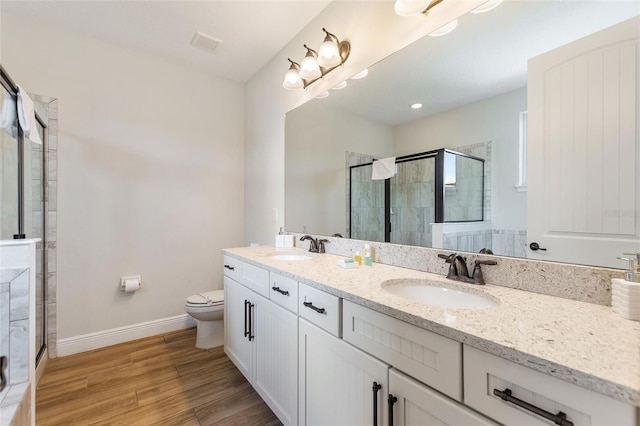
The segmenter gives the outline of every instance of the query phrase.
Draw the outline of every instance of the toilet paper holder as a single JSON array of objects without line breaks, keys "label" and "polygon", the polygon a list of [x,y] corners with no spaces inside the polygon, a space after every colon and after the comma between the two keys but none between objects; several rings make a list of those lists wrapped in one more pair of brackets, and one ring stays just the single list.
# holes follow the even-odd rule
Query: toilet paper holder
[{"label": "toilet paper holder", "polygon": [[136,291],[140,288],[142,284],[140,275],[136,275],[134,276],[125,276],[121,277],[120,284],[120,289],[124,292],[132,292]]}]

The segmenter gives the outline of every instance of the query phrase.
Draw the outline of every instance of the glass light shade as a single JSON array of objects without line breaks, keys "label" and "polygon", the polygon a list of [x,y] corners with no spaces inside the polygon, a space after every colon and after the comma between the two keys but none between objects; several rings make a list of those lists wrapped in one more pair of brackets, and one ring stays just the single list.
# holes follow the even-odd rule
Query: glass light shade
[{"label": "glass light shade", "polygon": [[485,3],[472,10],[471,13],[482,13],[487,12],[493,9],[502,3],[503,0],[490,0]]},{"label": "glass light shade", "polygon": [[318,64],[315,57],[309,52],[301,62],[300,67],[299,76],[303,79],[308,80],[312,80],[321,77],[321,72]]},{"label": "glass light shade", "polygon": [[317,62],[320,67],[328,68],[337,66],[341,64],[341,59],[338,47],[335,41],[331,39],[328,35],[318,50],[318,55]]},{"label": "glass light shade", "polygon": [[395,12],[400,16],[410,16],[418,14],[425,10],[431,2],[431,0],[396,0],[394,7]]},{"label": "glass light shade", "polygon": [[365,69],[357,73],[350,77],[351,79],[355,80],[363,78],[367,76],[368,74],[368,69]]},{"label": "glass light shade", "polygon": [[447,34],[451,32],[457,27],[458,22],[457,18],[456,20],[452,21],[445,25],[430,33],[429,32],[429,36],[436,37],[442,36]]},{"label": "glass light shade", "polygon": [[328,91],[324,91],[326,92],[323,92],[317,95],[316,98],[320,99],[325,98],[329,96],[329,92]]},{"label": "glass light shade", "polygon": [[283,85],[284,89],[293,90],[303,88],[303,83],[302,79],[299,75],[298,71],[292,66],[285,74]]},{"label": "glass light shade", "polygon": [[333,90],[339,90],[345,88],[347,85],[347,81],[343,81],[339,83],[332,87]]}]

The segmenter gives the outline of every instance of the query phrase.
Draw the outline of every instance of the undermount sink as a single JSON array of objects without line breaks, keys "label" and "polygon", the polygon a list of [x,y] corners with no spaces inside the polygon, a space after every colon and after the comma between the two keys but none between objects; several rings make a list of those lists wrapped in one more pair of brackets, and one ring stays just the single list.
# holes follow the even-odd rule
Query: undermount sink
[{"label": "undermount sink", "polygon": [[281,260],[291,261],[306,260],[312,259],[314,257],[310,254],[300,253],[287,252],[285,253],[274,253],[267,256],[272,259]]},{"label": "undermount sink", "polygon": [[417,279],[402,279],[398,280],[389,280],[382,283],[383,290],[400,297],[424,304],[438,307],[447,308],[484,309],[494,307],[498,305],[499,301],[492,296],[481,294],[476,290],[476,292],[470,292],[442,286],[432,281]]}]

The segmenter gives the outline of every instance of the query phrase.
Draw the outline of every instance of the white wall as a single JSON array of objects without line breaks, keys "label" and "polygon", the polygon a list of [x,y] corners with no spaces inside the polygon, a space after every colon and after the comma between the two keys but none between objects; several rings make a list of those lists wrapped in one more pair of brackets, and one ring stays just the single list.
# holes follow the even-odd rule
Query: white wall
[{"label": "white wall", "polygon": [[392,128],[334,108],[325,107],[322,99],[311,101],[289,113],[286,120],[286,136],[292,140],[286,142],[286,170],[285,197],[296,202],[286,202],[286,222],[288,230],[302,232],[307,229],[316,234],[329,235],[336,233],[346,234],[347,223],[346,158],[345,151],[384,157],[393,155],[393,135]]},{"label": "white wall", "polygon": [[[365,68],[450,21],[454,17],[481,4],[484,0],[461,2],[445,2],[432,10],[427,18],[423,15],[406,18],[399,17],[394,13],[392,1],[368,2],[343,1],[330,3],[323,11],[259,72],[247,83],[245,101],[245,213],[245,241],[273,244],[273,236],[284,223],[281,213],[275,221],[273,209],[284,210],[284,123],[285,113],[346,78]],[[351,54],[346,64],[331,74],[323,81],[315,84],[305,91],[287,91],[282,88],[282,79],[288,67],[287,57],[300,61],[305,53],[303,42],[316,47],[322,42],[322,27],[351,42]]]},{"label": "white wall", "polygon": [[514,230],[526,230],[526,192],[517,192],[515,186],[518,182],[519,132],[519,112],[527,110],[527,100],[526,87],[414,121],[394,127],[395,148],[396,155],[404,155],[442,148],[452,148],[492,141],[491,223],[493,229]]},{"label": "white wall", "polygon": [[[182,314],[185,297],[200,291],[222,288],[222,248],[241,245],[243,241],[244,159],[243,136],[243,87],[150,55],[93,39],[27,22],[6,13],[2,15],[2,59],[13,78],[30,92],[59,98],[58,161],[58,339],[81,335]],[[143,288],[132,296],[121,293],[118,288],[120,276],[142,274]]]}]

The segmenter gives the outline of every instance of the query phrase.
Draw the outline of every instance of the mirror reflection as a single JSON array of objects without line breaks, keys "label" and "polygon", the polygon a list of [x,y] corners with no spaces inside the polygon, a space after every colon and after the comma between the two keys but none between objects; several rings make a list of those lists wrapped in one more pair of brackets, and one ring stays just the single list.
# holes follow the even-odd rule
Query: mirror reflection
[{"label": "mirror reflection", "polygon": [[[511,1],[506,1],[496,9],[485,14],[463,16],[457,29],[444,37],[425,37],[375,65],[365,79],[349,80],[346,89],[331,91],[329,98],[313,100],[287,114],[285,150],[285,225],[287,230],[327,235],[339,233],[346,237],[466,251],[489,248],[499,255],[537,258],[621,267],[615,260],[617,249],[627,250],[630,244],[616,246],[607,256],[614,258],[614,262],[565,258],[559,249],[553,254],[531,251],[528,245],[527,197],[527,169],[546,170],[546,166],[527,159],[527,66],[530,59],[620,23],[638,15],[638,1]],[[472,171],[474,163],[455,162],[455,173],[445,168],[442,187],[443,217],[437,221],[435,200],[437,185],[424,175],[435,175],[435,160],[427,158],[405,164],[402,158],[443,148],[483,160],[483,171]],[[385,181],[372,181],[371,161],[396,156],[397,173],[388,180],[389,199],[385,208]],[[464,186],[464,172],[472,174],[482,185]],[[636,230],[630,241],[639,235],[635,213]],[[410,108],[420,102],[423,108]],[[632,143],[638,145],[635,132]]]}]

